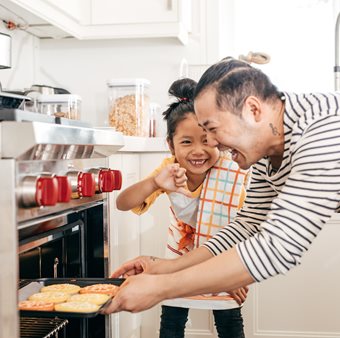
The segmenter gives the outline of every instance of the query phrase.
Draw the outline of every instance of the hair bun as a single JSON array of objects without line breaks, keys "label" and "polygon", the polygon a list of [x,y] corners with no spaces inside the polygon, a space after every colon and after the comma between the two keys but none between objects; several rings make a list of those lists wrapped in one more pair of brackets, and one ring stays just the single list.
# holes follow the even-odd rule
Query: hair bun
[{"label": "hair bun", "polygon": [[197,82],[193,80],[188,78],[184,78],[178,80],[173,83],[169,89],[169,95],[175,97],[180,101],[188,101],[193,100],[196,86]]}]

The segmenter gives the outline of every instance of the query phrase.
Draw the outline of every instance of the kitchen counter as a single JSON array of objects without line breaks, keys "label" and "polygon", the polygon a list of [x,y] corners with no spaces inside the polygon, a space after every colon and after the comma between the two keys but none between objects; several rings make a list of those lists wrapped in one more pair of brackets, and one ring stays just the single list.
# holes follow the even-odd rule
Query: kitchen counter
[{"label": "kitchen counter", "polygon": [[146,137],[124,136],[124,146],[118,152],[138,153],[143,152],[147,153],[158,152],[170,152],[165,137],[156,137],[152,138]]}]

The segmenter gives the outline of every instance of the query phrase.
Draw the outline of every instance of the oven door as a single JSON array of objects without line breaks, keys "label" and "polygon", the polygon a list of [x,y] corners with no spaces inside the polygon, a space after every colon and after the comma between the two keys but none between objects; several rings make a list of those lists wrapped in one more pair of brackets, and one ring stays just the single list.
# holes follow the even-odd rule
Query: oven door
[{"label": "oven door", "polygon": [[[50,278],[84,278],[105,277],[106,265],[104,233],[103,214],[104,202],[96,203],[92,206],[75,211],[69,211],[62,214],[48,217],[26,223],[19,226],[19,276],[21,284],[25,284],[25,279]],[[64,337],[81,337],[85,338],[94,337],[104,338],[108,337],[109,327],[109,320],[99,314],[97,317],[88,319],[79,318],[71,319],[64,329]]]}]

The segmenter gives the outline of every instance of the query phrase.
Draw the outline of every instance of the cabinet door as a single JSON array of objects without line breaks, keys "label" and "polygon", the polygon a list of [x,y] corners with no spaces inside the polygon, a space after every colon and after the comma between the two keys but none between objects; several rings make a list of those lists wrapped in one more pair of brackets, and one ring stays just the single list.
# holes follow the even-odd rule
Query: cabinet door
[{"label": "cabinet door", "polygon": [[91,8],[92,10],[92,24],[128,24],[170,22],[178,21],[178,0],[123,0],[125,1],[117,0],[92,0]]},{"label": "cabinet door", "polygon": [[328,338],[340,337],[340,323],[339,319],[340,309],[340,269],[339,238],[340,232],[339,217],[328,222],[315,240],[313,245],[305,255],[300,266],[294,269],[284,276],[278,276],[259,284],[253,284],[243,309],[246,338],[305,338],[309,337]]},{"label": "cabinet door", "polygon": [[[140,218],[131,212],[125,212],[117,210],[115,200],[119,193],[119,190],[109,194],[109,236],[110,256],[109,258],[110,272],[126,261],[140,255],[140,242],[139,238],[140,230]],[[139,154],[130,153],[117,153],[109,157],[109,165],[111,168],[121,170],[122,176],[122,189],[124,189],[140,180]],[[126,312],[122,312],[109,317],[112,323],[112,330],[110,338],[128,338],[132,337],[139,338],[140,322],[140,314],[134,314]]]}]

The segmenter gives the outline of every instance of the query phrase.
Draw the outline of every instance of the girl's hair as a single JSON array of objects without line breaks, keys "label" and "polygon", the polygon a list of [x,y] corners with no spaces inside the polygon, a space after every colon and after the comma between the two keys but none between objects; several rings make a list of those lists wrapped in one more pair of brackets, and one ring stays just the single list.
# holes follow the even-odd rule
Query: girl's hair
[{"label": "girl's hair", "polygon": [[216,94],[216,104],[217,108],[239,114],[247,97],[253,95],[258,97],[265,101],[272,100],[278,98],[282,95],[272,83],[268,77],[260,70],[251,66],[245,62],[228,57],[208,68],[202,76],[196,87],[194,98],[196,98],[203,92],[208,89],[214,89]]},{"label": "girl's hair", "polygon": [[194,114],[194,102],[193,104],[194,93],[197,83],[193,80],[188,78],[184,78],[173,82],[168,91],[169,95],[178,99],[169,105],[169,108],[163,112],[164,119],[167,123],[167,137],[168,141],[172,142],[178,123],[185,119],[188,114]]}]

